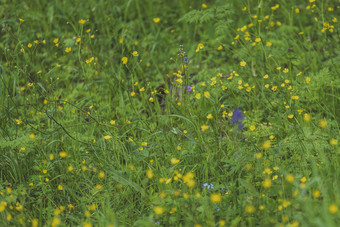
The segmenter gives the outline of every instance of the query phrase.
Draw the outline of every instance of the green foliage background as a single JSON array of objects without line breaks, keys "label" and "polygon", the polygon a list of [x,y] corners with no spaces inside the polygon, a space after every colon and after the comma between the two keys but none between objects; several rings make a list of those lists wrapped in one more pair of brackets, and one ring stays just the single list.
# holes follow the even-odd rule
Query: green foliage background
[{"label": "green foliage background", "polygon": [[[0,226],[271,226],[338,226],[340,219],[339,164],[339,108],[340,104],[339,51],[339,0],[270,1],[252,0],[180,1],[133,0],[125,1],[84,1],[0,0]],[[241,109],[245,115],[243,131],[229,121],[235,109]],[[203,187],[204,183],[212,183],[214,188]],[[122,57],[127,57],[127,64],[122,63]],[[214,201],[214,195],[222,200]]]}]

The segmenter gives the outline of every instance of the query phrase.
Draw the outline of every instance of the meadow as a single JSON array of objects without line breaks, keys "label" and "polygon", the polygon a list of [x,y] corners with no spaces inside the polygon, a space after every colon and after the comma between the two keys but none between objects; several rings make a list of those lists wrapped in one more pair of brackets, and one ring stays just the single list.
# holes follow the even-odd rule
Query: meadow
[{"label": "meadow", "polygon": [[340,0],[216,0],[198,1],[176,0],[171,1],[143,0],[72,0],[0,0],[0,226],[53,226],[111,227],[124,226],[188,226],[192,227],[219,226],[331,227],[340,225],[340,126],[340,29]]}]

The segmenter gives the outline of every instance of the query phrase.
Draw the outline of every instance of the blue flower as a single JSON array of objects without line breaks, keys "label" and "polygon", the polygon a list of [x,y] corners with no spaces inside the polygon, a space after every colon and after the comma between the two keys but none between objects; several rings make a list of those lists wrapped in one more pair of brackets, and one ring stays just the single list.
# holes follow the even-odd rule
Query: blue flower
[{"label": "blue flower", "polygon": [[237,122],[242,121],[244,120],[244,116],[242,111],[239,109],[235,109],[233,113],[233,115],[231,119],[231,123],[233,124],[237,124]]},{"label": "blue flower", "polygon": [[221,191],[225,193],[229,192],[228,191],[228,188],[221,188]]},{"label": "blue flower", "polygon": [[185,58],[184,56],[183,61],[187,62],[188,60],[186,56]]},{"label": "blue flower", "polygon": [[214,187],[213,183],[207,184],[209,183],[204,183],[203,185],[202,183],[202,188],[207,188],[209,190],[214,188]]}]

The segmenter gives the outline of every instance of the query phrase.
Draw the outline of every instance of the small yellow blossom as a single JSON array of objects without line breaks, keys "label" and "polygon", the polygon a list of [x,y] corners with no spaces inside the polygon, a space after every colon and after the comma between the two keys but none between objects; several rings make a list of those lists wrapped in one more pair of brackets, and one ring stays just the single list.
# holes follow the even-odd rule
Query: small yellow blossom
[{"label": "small yellow blossom", "polygon": [[66,54],[67,53],[71,52],[71,47],[66,47],[65,50]]},{"label": "small yellow blossom", "polygon": [[95,186],[97,190],[102,190],[103,189],[103,185],[99,184],[98,184]]},{"label": "small yellow blossom", "polygon": [[83,225],[83,227],[92,227],[92,224],[89,222],[85,222]]},{"label": "small yellow blossom", "polygon": [[263,156],[264,155],[260,152],[259,152],[255,154],[256,159],[261,159]]},{"label": "small yellow blossom", "polygon": [[262,186],[265,188],[267,188],[271,187],[272,183],[272,181],[268,178],[266,179],[262,182]]},{"label": "small yellow blossom", "polygon": [[201,94],[199,93],[198,92],[195,96],[196,99],[200,99],[201,98]]},{"label": "small yellow blossom", "polygon": [[246,213],[254,213],[256,209],[255,208],[253,205],[247,205],[245,208]]},{"label": "small yellow blossom", "polygon": [[324,119],[320,119],[319,121],[319,125],[320,127],[325,129],[327,126],[327,121]]},{"label": "small yellow blossom", "polygon": [[338,144],[338,140],[333,138],[331,139],[330,139],[329,143],[331,144],[329,145],[336,146]]},{"label": "small yellow blossom", "polygon": [[105,177],[105,172],[104,171],[100,171],[98,175],[98,177],[102,179],[103,178]]},{"label": "small yellow blossom", "polygon": [[108,135],[107,135],[103,137],[105,138],[103,139],[108,140],[112,138],[112,136]]},{"label": "small yellow blossom", "polygon": [[262,146],[261,146],[263,150],[267,150],[271,147],[271,143],[268,139],[267,141],[263,142]]},{"label": "small yellow blossom", "polygon": [[220,220],[219,222],[219,226],[225,226],[226,225],[226,221],[224,220]]},{"label": "small yellow blossom", "polygon": [[335,204],[331,204],[329,207],[329,212],[332,214],[336,213],[338,210],[338,206]]},{"label": "small yellow blossom", "polygon": [[160,19],[161,18],[155,17],[157,18],[153,18],[154,23],[159,23]]},{"label": "small yellow blossom", "polygon": [[318,198],[321,194],[322,193],[318,190],[315,190],[313,193],[313,197],[316,198]]},{"label": "small yellow blossom", "polygon": [[308,123],[309,122],[311,121],[311,115],[307,113],[306,112],[303,116],[303,120]]},{"label": "small yellow blossom", "polygon": [[146,174],[149,179],[153,178],[154,174],[153,175],[153,170],[152,169],[148,169],[146,172]]},{"label": "small yellow blossom", "polygon": [[214,193],[212,194],[211,194],[210,198],[211,202],[216,203],[220,203],[222,201],[222,197],[220,193]]},{"label": "small yellow blossom", "polygon": [[241,61],[240,64],[241,67],[245,67],[246,66],[246,62],[245,61]]},{"label": "small yellow blossom", "polygon": [[121,59],[123,64],[127,64],[128,58],[126,57],[124,57]]},{"label": "small yellow blossom", "polygon": [[204,44],[200,43],[199,43],[196,49],[196,52],[198,52],[202,49],[204,48]]},{"label": "small yellow blossom", "polygon": [[210,127],[206,125],[202,125],[201,128],[201,129],[203,132],[207,130],[207,129]]},{"label": "small yellow blossom", "polygon": [[38,227],[39,225],[38,218],[37,220],[36,218],[32,220],[32,227]]},{"label": "small yellow blossom", "polygon": [[180,161],[180,160],[175,158],[171,158],[171,164],[174,165],[179,163]]},{"label": "small yellow blossom", "polygon": [[67,155],[67,153],[63,151],[59,153],[59,155],[61,158],[65,158]]},{"label": "small yellow blossom", "polygon": [[86,21],[87,20],[81,19],[77,22],[82,25],[83,25]]},{"label": "small yellow blossom", "polygon": [[160,215],[164,213],[164,208],[163,208],[160,206],[155,206],[153,210],[156,215]]},{"label": "small yellow blossom", "polygon": [[293,182],[295,177],[293,176],[295,175],[289,174],[286,176],[286,181],[290,183],[292,183]]}]

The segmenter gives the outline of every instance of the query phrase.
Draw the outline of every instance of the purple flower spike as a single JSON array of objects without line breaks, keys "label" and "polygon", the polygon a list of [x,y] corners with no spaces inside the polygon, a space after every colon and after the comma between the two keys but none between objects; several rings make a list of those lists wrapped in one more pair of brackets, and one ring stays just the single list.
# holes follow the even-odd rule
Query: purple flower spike
[{"label": "purple flower spike", "polygon": [[235,109],[233,113],[233,115],[231,121],[232,124],[236,124],[238,121],[242,121],[244,120],[244,116],[242,111],[239,109]]}]

